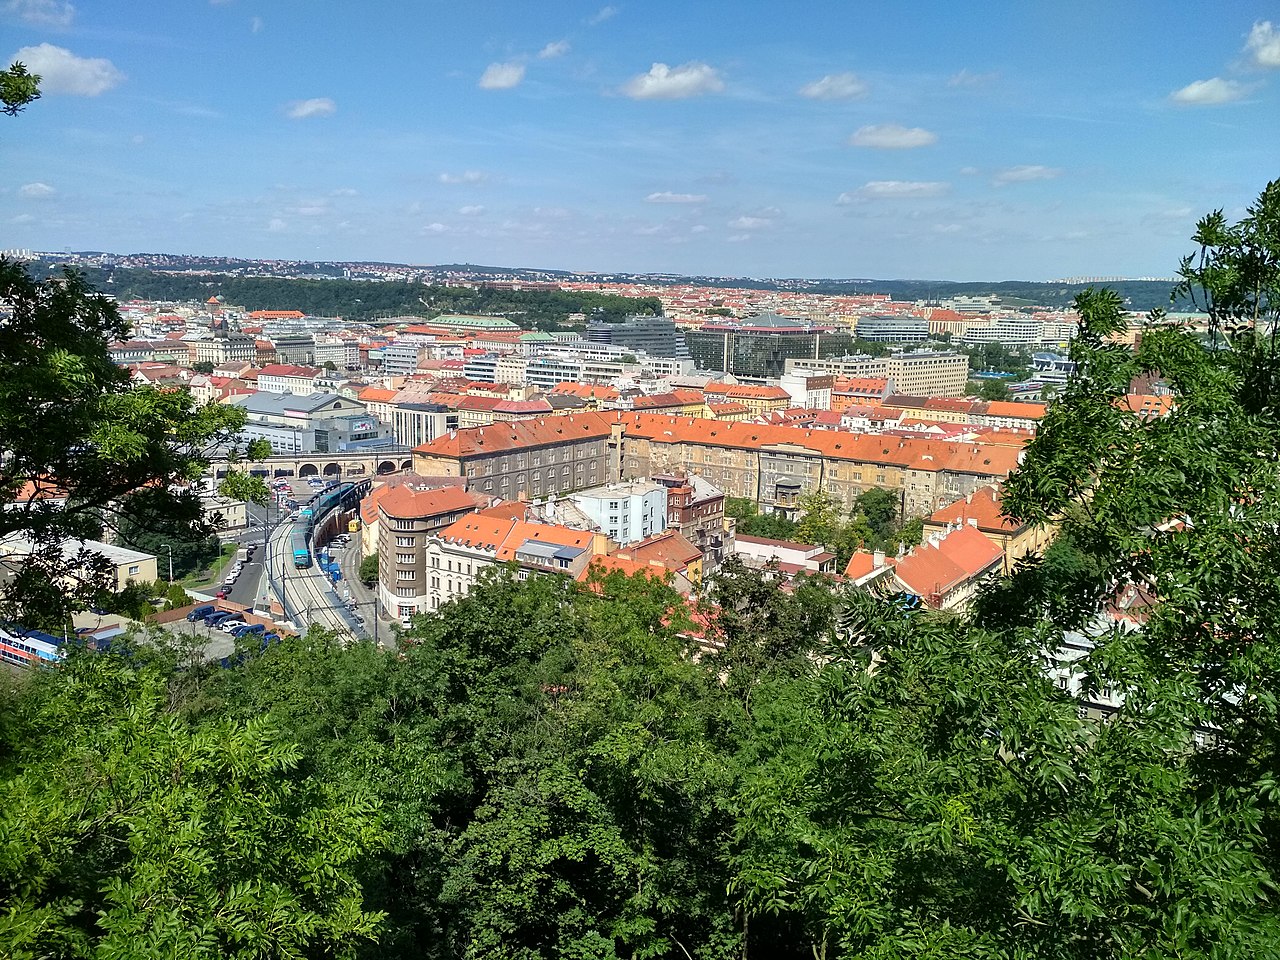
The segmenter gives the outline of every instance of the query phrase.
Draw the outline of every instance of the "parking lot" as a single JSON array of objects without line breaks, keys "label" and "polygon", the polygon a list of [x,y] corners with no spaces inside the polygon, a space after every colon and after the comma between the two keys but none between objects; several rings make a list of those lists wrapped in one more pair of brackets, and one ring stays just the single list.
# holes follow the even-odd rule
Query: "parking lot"
[{"label": "parking lot", "polygon": [[[173,611],[157,618],[156,624],[174,636],[181,643],[194,641],[201,651],[204,660],[215,660],[235,654],[238,642],[250,649],[256,649],[267,634],[278,634],[278,627],[271,620],[248,611],[237,610],[226,601],[219,603],[199,603]],[[186,616],[193,610],[198,610],[213,605],[219,612],[231,614],[227,619],[237,623],[262,625],[262,633],[255,635],[246,635],[238,639],[218,625],[205,623],[203,618],[191,622]]]}]

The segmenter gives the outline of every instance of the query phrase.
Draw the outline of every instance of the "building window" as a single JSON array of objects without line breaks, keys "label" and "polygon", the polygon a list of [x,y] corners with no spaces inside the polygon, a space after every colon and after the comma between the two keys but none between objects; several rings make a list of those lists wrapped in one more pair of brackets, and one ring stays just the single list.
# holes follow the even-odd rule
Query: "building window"
[{"label": "building window", "polygon": [[396,562],[399,564],[413,564],[415,559],[414,555],[410,553],[396,553]]},{"label": "building window", "polygon": [[140,565],[134,564],[129,566],[128,570],[128,574],[131,576],[139,574],[140,569]]},{"label": "building window", "polygon": [[397,587],[397,597],[412,597],[414,594],[414,588],[410,587]]},{"label": "building window", "polygon": [[397,573],[397,580],[404,581],[413,581],[416,577],[416,573],[412,570],[399,570]]},{"label": "building window", "polygon": [[395,545],[398,547],[413,547],[416,543],[416,539],[413,537],[397,536],[395,539]]}]

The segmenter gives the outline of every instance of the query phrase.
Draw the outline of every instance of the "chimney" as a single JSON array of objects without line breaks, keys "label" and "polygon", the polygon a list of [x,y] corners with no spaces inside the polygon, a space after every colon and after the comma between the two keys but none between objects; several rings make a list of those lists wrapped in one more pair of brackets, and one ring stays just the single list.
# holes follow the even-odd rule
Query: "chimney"
[{"label": "chimney", "polygon": [[877,550],[873,552],[873,569],[878,569],[883,567],[886,561],[886,557],[883,550]]},{"label": "chimney", "polygon": [[977,529],[979,525],[977,518],[970,518],[968,521],[968,525],[976,529]]}]

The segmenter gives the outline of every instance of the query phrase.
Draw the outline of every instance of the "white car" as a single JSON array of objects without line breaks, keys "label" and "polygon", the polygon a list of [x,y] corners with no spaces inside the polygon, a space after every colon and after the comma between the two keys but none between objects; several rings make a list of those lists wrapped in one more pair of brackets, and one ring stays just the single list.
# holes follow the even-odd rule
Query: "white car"
[{"label": "white car", "polygon": [[224,632],[230,634],[238,627],[244,625],[245,621],[241,618],[230,618],[218,626]]}]

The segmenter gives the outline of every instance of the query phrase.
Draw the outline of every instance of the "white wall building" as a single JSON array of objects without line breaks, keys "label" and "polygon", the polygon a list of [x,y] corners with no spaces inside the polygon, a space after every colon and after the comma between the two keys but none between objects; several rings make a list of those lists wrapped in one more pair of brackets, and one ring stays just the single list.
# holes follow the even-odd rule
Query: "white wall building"
[{"label": "white wall building", "polygon": [[660,533],[666,528],[667,488],[653,481],[638,480],[628,483],[611,484],[586,490],[570,495],[570,500],[600,528],[601,532],[623,546]]}]

